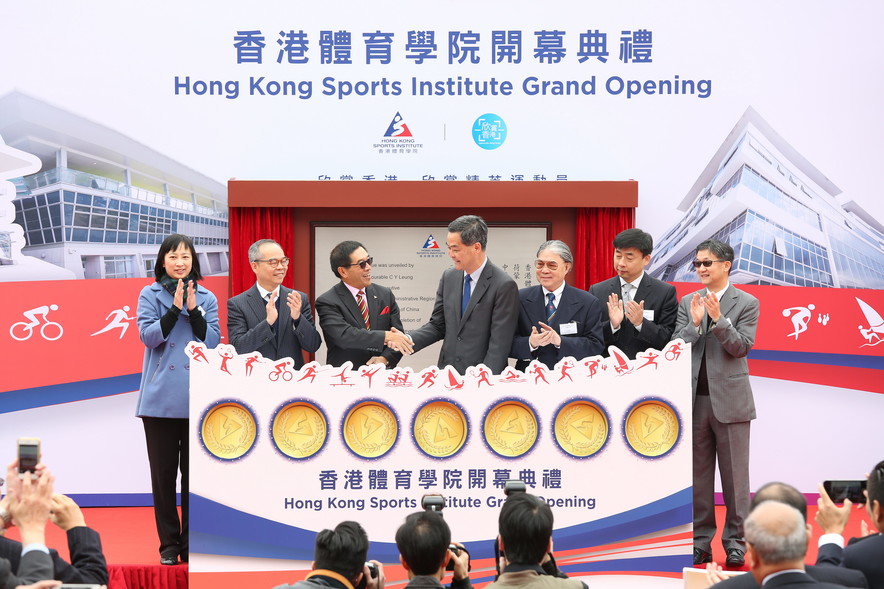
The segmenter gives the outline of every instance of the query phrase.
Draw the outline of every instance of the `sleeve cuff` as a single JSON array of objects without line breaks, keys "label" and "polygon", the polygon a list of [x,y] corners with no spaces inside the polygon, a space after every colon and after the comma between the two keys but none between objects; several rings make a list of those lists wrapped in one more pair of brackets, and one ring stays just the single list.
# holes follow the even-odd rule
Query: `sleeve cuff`
[{"label": "sleeve cuff", "polygon": [[845,547],[844,546],[844,539],[841,534],[833,533],[829,533],[823,534],[819,537],[818,547],[821,547],[825,544],[835,544],[841,548]]}]

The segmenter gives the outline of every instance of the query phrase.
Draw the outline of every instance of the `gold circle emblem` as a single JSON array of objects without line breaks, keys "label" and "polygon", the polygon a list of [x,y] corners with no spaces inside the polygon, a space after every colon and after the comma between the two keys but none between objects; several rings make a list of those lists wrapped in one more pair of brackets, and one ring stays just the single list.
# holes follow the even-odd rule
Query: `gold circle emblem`
[{"label": "gold circle emblem", "polygon": [[625,422],[625,435],[629,444],[638,454],[649,457],[656,457],[665,454],[673,448],[679,437],[679,421],[673,409],[663,402],[651,400],[639,404],[633,408],[627,416]]},{"label": "gold circle emblem", "polygon": [[255,420],[251,413],[241,404],[234,402],[225,402],[214,407],[204,416],[201,426],[201,436],[204,444],[208,451],[218,458],[229,460],[241,457],[250,451],[256,441],[257,431]]},{"label": "gold circle emblem", "polygon": [[413,425],[413,432],[414,438],[419,447],[428,455],[440,458],[452,456],[460,450],[466,442],[468,431],[466,416],[456,405],[446,401],[436,401],[423,406],[415,417]]},{"label": "gold circle emblem", "polygon": [[278,411],[272,423],[272,439],[278,450],[287,456],[297,459],[307,458],[317,453],[323,446],[327,438],[327,425],[324,415],[316,406],[308,402],[297,401],[288,404]]},{"label": "gold circle emblem", "polygon": [[396,418],[392,411],[381,403],[370,401],[365,401],[351,408],[344,421],[343,428],[343,435],[346,445],[356,454],[365,458],[377,458],[386,454],[395,444],[398,434],[398,426]]},{"label": "gold circle emblem", "polygon": [[538,437],[538,424],[536,415],[528,406],[521,402],[512,400],[507,400],[496,405],[488,411],[483,424],[483,433],[487,444],[492,451],[503,457],[518,457],[530,451]]},{"label": "gold circle emblem", "polygon": [[556,414],[554,425],[554,434],[556,442],[566,453],[576,457],[583,458],[591,456],[600,450],[608,439],[609,431],[609,423],[604,411],[593,402],[586,400],[577,400],[566,405]]}]

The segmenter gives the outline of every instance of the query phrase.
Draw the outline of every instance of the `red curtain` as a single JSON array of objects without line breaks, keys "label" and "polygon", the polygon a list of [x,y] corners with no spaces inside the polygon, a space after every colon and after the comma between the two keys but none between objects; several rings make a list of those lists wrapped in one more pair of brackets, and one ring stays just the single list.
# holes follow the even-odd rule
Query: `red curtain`
[{"label": "red curtain", "polygon": [[[292,257],[294,246],[294,208],[285,207],[230,207],[229,212],[229,244],[231,256],[230,263],[230,295],[234,296],[250,288],[255,283],[255,277],[248,260],[248,249],[251,244],[260,239],[272,239],[278,242],[287,256]],[[293,288],[294,284],[292,273],[288,272],[284,281],[285,286]]]},{"label": "red curtain", "polygon": [[635,208],[582,208],[577,211],[575,260],[575,281],[574,286],[585,290],[590,286],[613,275],[612,248],[613,239],[619,232],[635,226]]}]

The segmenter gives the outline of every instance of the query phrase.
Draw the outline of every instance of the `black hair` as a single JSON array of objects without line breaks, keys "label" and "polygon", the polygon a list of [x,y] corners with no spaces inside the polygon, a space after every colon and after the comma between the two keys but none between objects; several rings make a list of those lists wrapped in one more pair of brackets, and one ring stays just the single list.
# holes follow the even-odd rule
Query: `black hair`
[{"label": "black hair", "polygon": [[616,249],[637,248],[642,254],[643,257],[651,254],[653,250],[653,238],[649,233],[637,228],[631,228],[618,233],[613,240],[613,247]]},{"label": "black hair", "polygon": [[334,530],[324,529],[316,535],[314,558],[316,568],[331,570],[340,574],[352,582],[363,570],[367,556],[369,541],[366,533],[360,524],[354,521],[344,521],[337,525]]},{"label": "black hair", "polygon": [[522,565],[537,565],[542,561],[547,551],[553,527],[553,514],[548,504],[536,496],[528,493],[510,494],[500,512],[498,521],[499,533],[502,540],[507,560],[511,563]]},{"label": "black hair", "polygon": [[449,527],[440,513],[432,511],[420,511],[409,515],[398,529],[395,536],[395,540],[401,556],[412,572],[416,575],[433,575],[441,568],[451,542],[451,533]]},{"label": "black hair", "polygon": [[872,501],[878,501],[880,509],[884,510],[884,461],[880,461],[869,474],[867,482],[867,488],[868,502],[871,507]]},{"label": "black hair", "polygon": [[448,233],[460,233],[460,238],[463,244],[469,246],[479,242],[483,251],[487,248],[488,228],[486,223],[481,217],[473,215],[464,215],[451,222],[448,227]]},{"label": "black hair", "polygon": [[713,239],[707,239],[699,244],[694,251],[698,253],[705,250],[709,251],[718,260],[731,262],[731,266],[728,271],[728,275],[733,268],[734,250],[730,245],[721,241]]},{"label": "black hair", "polygon": [[346,266],[350,265],[350,257],[353,252],[361,247],[365,247],[357,241],[347,240],[336,245],[332,250],[330,254],[330,263],[332,271],[336,278],[342,278],[337,269],[342,266]]},{"label": "black hair", "polygon": [[195,250],[193,242],[190,237],[182,234],[172,234],[165,238],[162,243],[158,252],[154,270],[156,282],[160,282],[166,274],[164,263],[164,259],[166,254],[172,251],[176,251],[182,243],[189,249],[192,256],[192,268],[190,273],[190,277],[195,280],[199,280],[203,279],[200,268],[199,259]]}]

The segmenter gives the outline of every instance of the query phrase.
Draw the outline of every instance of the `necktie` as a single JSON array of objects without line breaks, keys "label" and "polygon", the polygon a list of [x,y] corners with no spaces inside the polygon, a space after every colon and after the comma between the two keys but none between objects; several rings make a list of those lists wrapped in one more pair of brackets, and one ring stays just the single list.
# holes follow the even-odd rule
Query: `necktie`
[{"label": "necktie", "polygon": [[471,279],[470,275],[465,275],[463,294],[462,301],[462,316],[465,314],[469,301],[471,294]]},{"label": "necktie", "polygon": [[367,329],[370,329],[370,323],[369,314],[368,310],[367,303],[364,297],[364,291],[360,290],[357,294],[356,300],[364,321]]},{"label": "necktie", "polygon": [[631,291],[633,287],[630,283],[625,283],[623,286],[623,299],[624,303],[628,302],[632,300]]},{"label": "necktie", "polygon": [[554,293],[548,293],[547,296],[548,302],[546,306],[547,320],[547,325],[551,322],[556,312],[556,307],[554,303],[555,297]]}]

